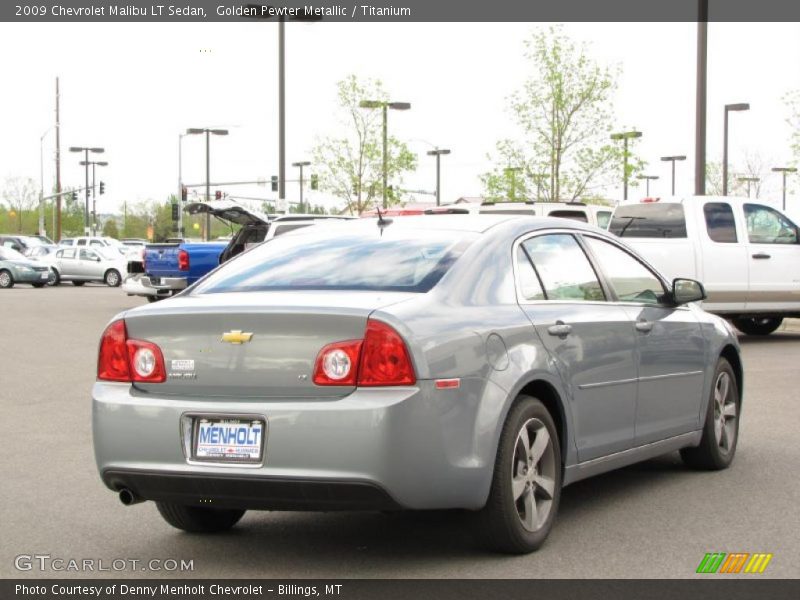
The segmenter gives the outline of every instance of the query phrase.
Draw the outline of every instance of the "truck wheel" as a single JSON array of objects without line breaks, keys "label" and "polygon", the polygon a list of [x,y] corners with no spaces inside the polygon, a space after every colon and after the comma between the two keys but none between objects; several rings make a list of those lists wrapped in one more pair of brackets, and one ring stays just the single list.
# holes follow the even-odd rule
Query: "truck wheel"
[{"label": "truck wheel", "polygon": [[115,269],[110,269],[105,273],[104,280],[105,284],[111,287],[118,287],[121,283],[122,279],[120,273]]},{"label": "truck wheel", "polygon": [[148,302],[153,303],[158,301],[162,299],[160,296],[156,295],[148,295],[147,298]]},{"label": "truck wheel", "polygon": [[697,447],[684,448],[679,452],[686,465],[692,468],[706,470],[719,470],[727,468],[734,458],[738,439],[739,417],[741,406],[740,396],[735,375],[730,363],[724,358],[720,358],[716,369],[701,440]]},{"label": "truck wheel", "polygon": [[216,509],[201,507],[195,507],[163,502],[156,502],[157,509],[165,521],[172,526],[181,530],[194,533],[208,533],[224,531],[230,529],[241,519],[245,512],[244,510],[228,509]]},{"label": "truck wheel", "polygon": [[737,317],[732,320],[736,328],[748,335],[760,335],[758,336],[768,335],[775,331],[781,324],[784,318],[778,317]]},{"label": "truck wheel", "polygon": [[520,396],[507,417],[499,442],[492,483],[487,503],[478,515],[484,541],[492,548],[501,552],[517,554],[528,553],[539,548],[548,536],[553,524],[560,499],[562,475],[559,438],[551,415],[539,400],[530,396]]}]

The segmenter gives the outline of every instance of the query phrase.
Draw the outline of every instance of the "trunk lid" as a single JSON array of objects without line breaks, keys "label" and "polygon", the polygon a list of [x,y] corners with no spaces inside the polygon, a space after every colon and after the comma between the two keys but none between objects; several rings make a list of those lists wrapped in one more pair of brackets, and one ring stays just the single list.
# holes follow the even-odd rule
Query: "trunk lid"
[{"label": "trunk lid", "polygon": [[407,293],[339,292],[265,292],[217,294],[173,298],[163,304],[144,307],[127,313],[125,317],[129,337],[153,342],[162,349],[168,380],[160,384],[135,384],[141,389],[159,394],[211,398],[332,399],[348,395],[355,387],[317,386],[312,381],[315,360],[321,348],[333,342],[363,338],[369,314],[376,309],[400,302],[416,295]]},{"label": "trunk lid", "polygon": [[229,200],[213,200],[208,202],[194,202],[186,205],[185,211],[191,215],[204,214],[208,213],[221,219],[230,222],[240,225],[264,224],[269,221],[268,216],[256,210],[247,208],[239,204]]}]

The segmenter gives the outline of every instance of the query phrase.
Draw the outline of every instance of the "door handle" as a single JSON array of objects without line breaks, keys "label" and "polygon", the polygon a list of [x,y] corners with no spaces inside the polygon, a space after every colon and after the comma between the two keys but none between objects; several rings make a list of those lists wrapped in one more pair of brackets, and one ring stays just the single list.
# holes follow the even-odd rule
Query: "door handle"
[{"label": "door handle", "polygon": [[571,333],[571,326],[562,322],[563,321],[557,321],[556,324],[549,326],[547,330],[550,335],[557,336],[563,338]]},{"label": "door handle", "polygon": [[635,326],[636,330],[645,333],[647,333],[651,331],[653,327],[653,323],[645,320],[641,320],[636,322]]},{"label": "door handle", "polygon": [[770,259],[771,255],[764,253],[757,253],[752,255],[753,260],[754,259]]}]

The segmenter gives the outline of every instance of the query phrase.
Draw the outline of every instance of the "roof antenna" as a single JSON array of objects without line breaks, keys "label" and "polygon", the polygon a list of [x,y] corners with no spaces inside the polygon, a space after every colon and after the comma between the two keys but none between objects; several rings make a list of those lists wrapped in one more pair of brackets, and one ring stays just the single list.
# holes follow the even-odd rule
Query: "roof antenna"
[{"label": "roof antenna", "polygon": [[380,207],[376,207],[377,212],[378,216],[378,226],[382,229],[387,226],[393,222],[393,220],[385,218],[381,212]]}]

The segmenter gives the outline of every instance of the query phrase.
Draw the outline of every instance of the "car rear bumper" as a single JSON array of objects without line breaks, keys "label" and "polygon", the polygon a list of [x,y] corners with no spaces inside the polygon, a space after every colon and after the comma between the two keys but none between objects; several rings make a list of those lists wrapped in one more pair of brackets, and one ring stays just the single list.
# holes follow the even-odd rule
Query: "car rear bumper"
[{"label": "car rear bumper", "polygon": [[129,295],[147,296],[170,295],[170,293],[183,290],[187,287],[187,282],[186,278],[155,278],[142,274],[138,274],[128,277],[124,282],[122,288],[125,293]]},{"label": "car rear bumper", "polygon": [[[212,398],[158,397],[138,391],[128,384],[99,382],[93,388],[93,432],[96,462],[103,481],[112,490],[128,488],[143,499],[171,501],[184,504],[286,510],[415,508],[419,509],[456,508],[478,509],[486,502],[494,465],[494,437],[482,423],[481,405],[452,390],[436,390],[431,381],[421,381],[414,387],[358,389],[342,399],[243,400]],[[191,444],[184,445],[182,419],[186,414],[219,415],[260,415],[266,420],[266,441],[262,465],[199,463],[186,458]]]}]

